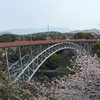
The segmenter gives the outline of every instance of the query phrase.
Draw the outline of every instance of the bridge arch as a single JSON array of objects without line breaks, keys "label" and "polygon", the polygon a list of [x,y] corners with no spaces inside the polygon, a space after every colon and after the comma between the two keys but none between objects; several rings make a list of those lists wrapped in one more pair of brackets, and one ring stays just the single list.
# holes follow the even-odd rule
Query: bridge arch
[{"label": "bridge arch", "polygon": [[22,83],[24,81],[30,81],[31,80],[33,76],[40,67],[50,56],[59,51],[65,49],[74,49],[76,52],[77,50],[81,52],[81,53],[88,54],[88,52],[82,47],[77,44],[70,42],[64,42],[62,43],[58,43],[51,46],[46,49],[36,56],[32,61],[27,64],[24,68],[17,76],[13,82],[16,83]]}]

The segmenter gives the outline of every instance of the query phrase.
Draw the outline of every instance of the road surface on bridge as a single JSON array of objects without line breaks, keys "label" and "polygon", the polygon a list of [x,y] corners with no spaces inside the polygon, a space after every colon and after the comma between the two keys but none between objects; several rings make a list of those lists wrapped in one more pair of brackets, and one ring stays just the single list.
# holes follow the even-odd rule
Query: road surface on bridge
[{"label": "road surface on bridge", "polygon": [[98,40],[92,39],[72,39],[68,40],[42,40],[28,41],[22,41],[8,42],[2,42],[0,43],[0,47],[9,47],[18,46],[29,45],[34,44],[34,45],[38,44],[42,44],[53,43],[68,42],[95,42]]}]

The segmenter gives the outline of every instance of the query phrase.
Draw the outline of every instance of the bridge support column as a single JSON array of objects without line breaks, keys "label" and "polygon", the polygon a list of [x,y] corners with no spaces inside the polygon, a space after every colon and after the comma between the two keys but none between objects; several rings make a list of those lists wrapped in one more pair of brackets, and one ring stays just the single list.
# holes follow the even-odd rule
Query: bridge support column
[{"label": "bridge support column", "polygon": [[5,48],[5,51],[6,63],[8,73],[8,77],[10,80],[10,76],[9,67],[8,54],[8,48]]},{"label": "bridge support column", "polygon": [[[33,60],[32,48],[31,44],[30,46],[30,50],[31,60]],[[32,68],[34,71],[34,64],[32,62]]]},{"label": "bridge support column", "polygon": [[22,70],[23,70],[21,57],[21,53],[20,46],[18,47],[19,51],[19,58],[20,64],[22,68]]}]

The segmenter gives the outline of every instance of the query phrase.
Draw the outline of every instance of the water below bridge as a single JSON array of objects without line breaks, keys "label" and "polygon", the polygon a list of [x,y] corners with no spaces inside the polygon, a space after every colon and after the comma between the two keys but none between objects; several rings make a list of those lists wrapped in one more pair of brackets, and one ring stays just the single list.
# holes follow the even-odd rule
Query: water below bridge
[{"label": "water below bridge", "polygon": [[56,77],[56,79],[59,75],[61,77],[65,75],[69,75],[70,71],[67,69],[66,71],[62,71],[50,70],[38,70],[35,74],[33,78],[34,79],[36,80],[34,81],[40,81],[43,76],[47,76],[51,81],[51,79]]}]

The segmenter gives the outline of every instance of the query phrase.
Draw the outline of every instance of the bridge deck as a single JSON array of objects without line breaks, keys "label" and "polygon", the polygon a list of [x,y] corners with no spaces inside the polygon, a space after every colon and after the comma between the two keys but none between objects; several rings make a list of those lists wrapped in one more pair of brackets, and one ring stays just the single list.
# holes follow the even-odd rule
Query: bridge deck
[{"label": "bridge deck", "polygon": [[71,39],[69,40],[42,40],[28,41],[23,41],[9,42],[2,42],[0,43],[0,47],[8,47],[12,46],[10,47],[17,46],[27,45],[36,44],[41,44],[52,43],[65,42],[96,42],[98,40],[92,39],[86,39],[88,40],[84,39]]}]

